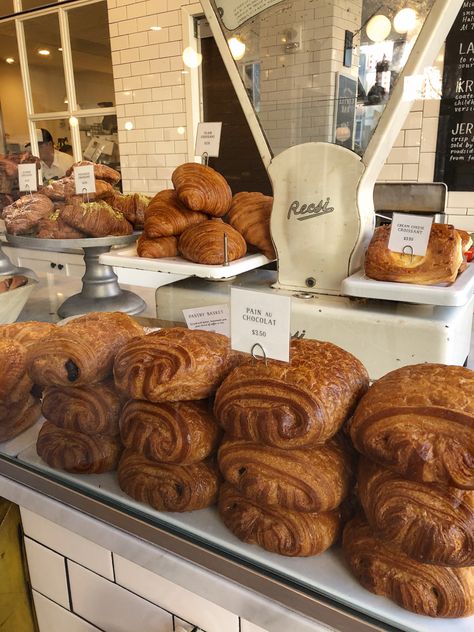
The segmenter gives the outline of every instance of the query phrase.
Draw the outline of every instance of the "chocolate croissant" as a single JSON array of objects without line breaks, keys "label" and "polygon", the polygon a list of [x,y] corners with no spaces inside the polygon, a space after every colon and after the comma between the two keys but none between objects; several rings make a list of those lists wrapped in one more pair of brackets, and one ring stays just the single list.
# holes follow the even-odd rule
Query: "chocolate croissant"
[{"label": "chocolate croissant", "polygon": [[358,478],[358,493],[368,521],[375,535],[420,562],[436,564],[444,566],[474,566],[474,491],[463,490],[436,484],[425,484],[405,479],[366,459],[361,459]]},{"label": "chocolate croissant", "polygon": [[120,434],[125,447],[143,455],[150,460],[184,465],[198,462],[203,460],[215,451],[220,435],[220,429],[206,402],[153,403],[139,400],[130,400],[123,409],[120,420]]},{"label": "chocolate croissant", "polygon": [[116,469],[122,449],[119,438],[105,435],[89,435],[58,427],[50,422],[45,422],[39,433],[36,447],[38,455],[51,467],[57,469],[62,469],[69,472],[81,474],[97,474]]},{"label": "chocolate croissant", "polygon": [[228,483],[224,483],[220,488],[218,507],[220,515],[226,527],[231,531],[241,540],[250,544],[256,544],[269,551],[282,555],[294,557],[303,557],[317,555],[328,549],[337,539],[340,529],[340,518],[337,511],[317,513],[297,512],[275,507],[262,507],[254,501],[246,498]]},{"label": "chocolate croissant", "polygon": [[177,238],[173,236],[163,237],[155,239],[148,239],[143,232],[137,240],[136,244],[138,256],[148,258],[155,258],[174,257],[178,255]]},{"label": "chocolate croissant", "polygon": [[91,435],[99,434],[115,436],[119,434],[119,420],[123,404],[123,400],[119,396],[112,381],[81,387],[50,386],[44,391],[42,403],[42,412],[44,417],[59,427]]},{"label": "chocolate croissant", "polygon": [[91,237],[117,236],[133,234],[133,227],[125,218],[121,212],[115,210],[108,204],[104,201],[84,202],[79,199],[75,199],[62,210],[61,219],[71,226]]},{"label": "chocolate croissant", "polygon": [[76,167],[92,165],[94,169],[94,174],[95,178],[104,181],[108,182],[112,184],[116,184],[121,180],[121,175],[119,172],[105,164],[96,163],[84,160],[82,160],[73,164],[66,172],[65,176],[69,176],[73,175],[74,168]]},{"label": "chocolate croissant", "polygon": [[258,192],[240,192],[233,197],[231,206],[227,217],[229,222],[244,238],[247,243],[254,246],[258,249],[269,259],[276,259],[276,254],[273,245],[270,232],[270,219],[273,202],[273,198]]},{"label": "chocolate croissant", "polygon": [[144,456],[129,450],[125,450],[118,466],[118,481],[121,488],[126,494],[139,501],[150,505],[160,511],[181,512],[199,510],[214,504],[217,499],[219,480],[217,468],[215,464],[209,460],[187,465],[162,464],[148,460]]},{"label": "chocolate croissant", "polygon": [[[18,392],[19,385],[22,385],[26,372],[27,348],[16,340],[4,338],[0,340],[0,400],[18,401],[24,397],[23,388],[19,394]],[[29,388],[26,389],[26,394],[33,384],[29,381]]]},{"label": "chocolate croissant", "polygon": [[457,618],[474,614],[474,567],[464,568],[450,568],[418,562],[374,537],[368,524],[362,518],[356,518],[346,525],[343,536],[343,549],[345,557],[352,571],[362,586],[371,592],[391,599],[404,608],[418,614],[434,617]]},{"label": "chocolate croissant", "polygon": [[193,330],[177,327],[154,332],[140,339],[132,340],[118,352],[114,365],[114,374],[116,385],[120,391],[135,399],[144,399],[154,402],[198,400],[207,398],[213,394],[224,377],[233,367],[234,355],[231,351],[229,339],[225,335],[199,330]]},{"label": "chocolate croissant", "polygon": [[350,424],[350,435],[357,450],[373,460],[407,478],[421,482],[435,482],[466,489],[474,489],[474,372],[462,367],[428,363],[403,367],[389,373],[375,383],[361,401]]},{"label": "chocolate croissant", "polygon": [[17,322],[10,324],[0,325],[0,339],[4,338],[13,339],[27,347],[35,343],[39,340],[45,337],[51,333],[56,329],[56,325],[51,323],[32,321],[27,321],[23,322]]},{"label": "chocolate croissant", "polygon": [[153,239],[168,236],[179,235],[187,228],[205,221],[209,218],[203,213],[190,210],[185,205],[181,203],[175,190],[163,190],[152,199],[146,211],[144,228],[146,236]]},{"label": "chocolate croissant", "polygon": [[426,253],[424,256],[405,254],[392,251],[388,249],[391,227],[387,225],[376,228],[365,257],[365,274],[369,277],[376,280],[430,285],[453,282],[456,278],[463,259],[462,238],[453,226],[448,224],[433,224],[430,235]]},{"label": "chocolate croissant", "polygon": [[11,440],[35,424],[40,416],[41,409],[40,402],[31,395],[27,395],[23,400],[7,407],[3,404],[0,404],[0,443]]},{"label": "chocolate croissant", "polygon": [[256,442],[232,439],[226,439],[219,448],[218,457],[219,467],[225,479],[247,498],[259,505],[284,508],[300,512],[323,512],[337,508],[348,493],[351,476],[349,456],[343,449],[341,444],[333,440],[323,446],[287,450],[263,445]]},{"label": "chocolate croissant", "polygon": [[60,327],[48,336],[29,348],[27,359],[27,370],[34,383],[43,386],[80,386],[103,381],[111,375],[114,359],[117,352],[123,345],[134,337],[143,335],[143,328],[128,315],[120,312],[99,312],[87,314],[77,318]]},{"label": "chocolate croissant", "polygon": [[180,237],[178,243],[178,249],[184,258],[199,264],[216,265],[224,264],[226,260],[225,253],[226,244],[223,236],[227,234],[227,261],[233,261],[242,257],[246,254],[247,248],[245,240],[242,235],[229,225],[219,220],[210,220],[188,228],[184,231]]},{"label": "chocolate croissant", "polygon": [[351,354],[331,343],[304,339],[291,341],[289,364],[271,360],[266,362],[250,361],[236,368],[224,381],[218,390],[215,401],[215,415],[229,436],[260,442],[282,448],[294,448],[324,443],[338,431],[354,409],[357,402],[368,388],[368,375],[362,363]]},{"label": "chocolate croissant", "polygon": [[196,163],[185,163],[175,169],[172,175],[172,179],[173,185],[181,202],[188,208],[194,211],[199,211],[215,217],[222,217],[229,209],[232,198],[232,192],[227,182],[223,176],[212,168],[208,166]]}]

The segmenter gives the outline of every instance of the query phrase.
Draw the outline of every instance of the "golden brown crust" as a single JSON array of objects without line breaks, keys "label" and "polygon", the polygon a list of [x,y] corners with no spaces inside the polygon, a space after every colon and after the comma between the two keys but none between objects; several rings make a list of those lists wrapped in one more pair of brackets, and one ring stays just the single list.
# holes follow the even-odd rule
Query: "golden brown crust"
[{"label": "golden brown crust", "polygon": [[34,425],[40,416],[41,409],[39,400],[31,396],[26,396],[26,398],[8,407],[7,414],[4,414],[3,408],[7,408],[2,404],[0,406],[0,442],[9,441]]},{"label": "golden brown crust", "polygon": [[16,340],[4,338],[0,340],[0,400],[8,404],[18,402],[24,399],[28,394],[33,384],[26,374],[27,350],[25,346]]},{"label": "golden brown crust", "polygon": [[121,488],[126,494],[139,501],[150,505],[160,511],[184,512],[202,509],[214,504],[217,499],[219,480],[217,468],[213,462],[209,460],[194,464],[188,465],[160,464],[149,460],[143,456],[130,450],[125,450],[118,466],[118,481]]},{"label": "golden brown crust", "polygon": [[37,227],[37,237],[45,239],[74,239],[86,237],[85,233],[71,226],[64,221],[61,216],[62,209],[53,212],[50,216],[39,221]]},{"label": "golden brown crust", "polygon": [[458,270],[462,263],[462,240],[460,234],[451,224],[433,224],[425,257],[394,252],[388,249],[388,245],[391,227],[387,225],[376,228],[365,257],[365,274],[369,277],[376,280],[430,285],[453,282],[456,278]]},{"label": "golden brown crust", "polygon": [[290,346],[290,364],[270,360],[266,362],[250,361],[235,369],[226,379],[218,390],[215,402],[215,414],[222,426],[231,436],[260,442],[282,448],[293,448],[324,443],[338,431],[368,387],[368,376],[363,364],[351,354],[331,343],[312,340],[293,340]]},{"label": "golden brown crust", "polygon": [[202,461],[215,451],[221,432],[207,402],[197,402],[155,403],[138,400],[130,400],[124,407],[120,420],[120,434],[125,447],[143,455],[150,460],[155,461],[185,465]]},{"label": "golden brown crust", "polygon": [[252,245],[259,249],[268,259],[274,259],[276,256],[270,233],[270,219],[273,202],[273,197],[264,195],[258,192],[240,192],[233,197],[231,206],[228,213],[228,221],[238,232],[242,234],[248,244]]},{"label": "golden brown crust", "polygon": [[174,257],[178,255],[178,242],[175,236],[162,237],[155,239],[148,239],[144,233],[137,239],[137,253],[140,257],[153,258]]},{"label": "golden brown crust", "polygon": [[206,221],[209,218],[203,213],[191,210],[181,203],[175,191],[173,189],[160,191],[151,201],[146,211],[145,217],[144,230],[147,237],[153,239],[167,236],[180,235],[183,231],[189,227]]},{"label": "golden brown crust", "polygon": [[74,167],[92,165],[94,169],[94,174],[96,179],[102,180],[108,182],[112,184],[116,184],[120,181],[121,177],[120,173],[114,169],[106,165],[83,160],[75,163],[67,170],[65,175],[68,176],[74,175],[73,174]]},{"label": "golden brown crust", "polygon": [[375,535],[420,562],[436,564],[444,566],[474,566],[474,491],[461,490],[441,485],[419,483],[402,478],[388,470],[365,459],[361,459],[358,477],[358,492],[367,519]]},{"label": "golden brown crust", "polygon": [[185,163],[175,169],[172,175],[172,182],[179,198],[185,206],[194,211],[200,211],[216,217],[222,217],[229,209],[232,198],[232,192],[225,178],[219,173],[210,167],[196,163]]},{"label": "golden brown crust", "polygon": [[288,450],[269,446],[254,442],[227,438],[220,446],[218,454],[219,467],[225,479],[242,494],[259,505],[284,508],[293,511],[319,513],[337,508],[348,493],[351,479],[350,457],[339,442],[332,440],[323,446]]},{"label": "golden brown crust", "polygon": [[53,204],[48,197],[39,193],[34,193],[23,196],[10,205],[3,208],[2,217],[4,219],[7,232],[16,235],[22,235],[34,233],[38,223],[41,219],[49,216],[53,210]]},{"label": "golden brown crust", "polygon": [[226,527],[236,535],[241,540],[250,544],[255,544],[269,551],[282,555],[294,557],[303,557],[317,555],[328,549],[337,539],[340,528],[340,517],[337,511],[314,513],[295,512],[275,507],[261,507],[254,501],[246,498],[228,483],[224,483],[221,487],[219,495],[219,513]]},{"label": "golden brown crust", "polygon": [[62,469],[69,472],[84,474],[97,474],[116,469],[122,449],[119,438],[103,435],[89,435],[58,427],[50,422],[45,422],[39,433],[36,446],[38,455],[51,467],[57,469]]},{"label": "golden brown crust", "polygon": [[125,218],[121,212],[115,210],[108,204],[104,201],[88,202],[84,202],[80,199],[76,199],[69,204],[65,206],[61,213],[61,217],[66,223],[89,236],[92,237],[116,236],[132,234],[133,230],[132,226]]},{"label": "golden brown crust", "polygon": [[141,339],[133,340],[124,346],[117,355],[114,365],[114,374],[117,387],[131,398],[148,400],[153,402],[198,400],[207,398],[213,394],[224,377],[231,368],[234,361],[234,354],[230,351],[230,340],[225,335],[198,330],[193,330],[177,327],[151,333]]},{"label": "golden brown crust", "polygon": [[224,235],[227,235],[227,247],[228,261],[233,261],[242,257],[246,254],[247,248],[245,240],[242,235],[229,225],[219,220],[209,220],[187,229],[181,234],[178,244],[178,250],[185,258],[196,263],[211,265],[222,265],[225,261],[225,250]]},{"label": "golden brown crust", "polygon": [[421,482],[436,482],[460,488],[474,489],[474,372],[463,367],[428,363],[403,367],[391,372],[373,384],[358,406],[349,427],[352,440],[357,450],[373,460],[407,478]]},{"label": "golden brown crust", "polygon": [[142,229],[144,225],[146,210],[151,200],[151,197],[141,194],[136,193],[134,194],[124,194],[126,195],[115,194],[110,198],[105,199],[112,207],[112,208],[123,213],[124,217],[132,224],[135,229]]},{"label": "golden brown crust", "polygon": [[91,201],[107,198],[114,194],[114,189],[110,183],[96,179],[95,183],[96,193],[81,194],[77,195],[76,192],[74,177],[70,176],[71,177],[64,177],[58,180],[53,181],[41,189],[40,193],[55,201],[60,201],[74,199],[81,201],[85,198]]},{"label": "golden brown crust", "polygon": [[115,436],[119,434],[119,420],[122,408],[123,402],[114,386],[113,381],[80,387],[49,386],[44,392],[42,404],[42,412],[44,417],[59,427],[91,435],[99,434]]},{"label": "golden brown crust", "polygon": [[12,291],[27,284],[28,282],[28,278],[22,275],[17,275],[10,277],[1,277],[2,279],[0,282],[0,294],[8,291]]},{"label": "golden brown crust", "polygon": [[35,321],[27,321],[23,322],[18,322],[4,325],[0,325],[0,339],[2,338],[13,339],[27,347],[33,344],[52,333],[56,329],[56,325],[51,323]]},{"label": "golden brown crust", "polygon": [[49,336],[41,340],[28,350],[27,364],[29,373],[34,383],[44,386],[81,386],[102,381],[111,375],[114,358],[119,349],[134,337],[143,335],[143,328],[129,316],[120,312],[93,312],[75,319],[63,326],[58,328]]},{"label": "golden brown crust", "polygon": [[369,525],[359,517],[346,524],[343,537],[343,548],[345,557],[352,571],[363,587],[374,593],[391,599],[404,608],[418,614],[434,617],[456,618],[474,614],[474,567],[464,568],[450,568],[417,562],[401,552],[391,548],[372,535]]}]

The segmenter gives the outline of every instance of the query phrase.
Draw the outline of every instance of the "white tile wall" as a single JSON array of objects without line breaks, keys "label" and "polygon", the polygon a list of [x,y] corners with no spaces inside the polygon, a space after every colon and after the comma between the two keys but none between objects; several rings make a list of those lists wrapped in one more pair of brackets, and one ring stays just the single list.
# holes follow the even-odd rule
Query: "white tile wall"
[{"label": "white tile wall", "polygon": [[24,539],[30,577],[32,588],[67,609],[71,608],[70,607],[66,573],[65,561],[64,557],[28,538]]},{"label": "white tile wall", "polygon": [[147,570],[119,556],[114,555],[114,564],[117,583],[152,602],[174,613],[181,618],[192,623],[209,632],[239,632],[239,620],[237,616],[207,600],[194,594]]},{"label": "white tile wall", "polygon": [[37,592],[33,590],[33,597],[37,620],[38,622],[39,632],[100,632],[99,629],[73,614]]},{"label": "white tile wall", "polygon": [[173,628],[172,615],[164,610],[77,564],[68,560],[68,568],[73,612],[102,629],[114,632],[128,632],[132,631],[149,632],[171,632]]},{"label": "white tile wall", "polygon": [[73,533],[54,523],[28,510],[21,508],[21,515],[24,533],[33,539],[56,551],[67,558],[74,560],[106,578],[114,580],[111,552],[82,537]]}]

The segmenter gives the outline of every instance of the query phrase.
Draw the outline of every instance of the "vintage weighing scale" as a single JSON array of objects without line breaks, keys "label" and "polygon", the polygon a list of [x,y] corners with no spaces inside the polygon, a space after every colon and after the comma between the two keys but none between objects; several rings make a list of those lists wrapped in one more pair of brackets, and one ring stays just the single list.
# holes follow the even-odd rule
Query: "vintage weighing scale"
[{"label": "vintage weighing scale", "polygon": [[[421,88],[462,4],[462,0],[424,0],[413,2],[412,23],[393,29],[396,13],[411,4],[404,2],[381,3],[377,0],[350,1],[343,11],[340,2],[301,2],[266,0],[256,3],[233,0],[201,0],[205,13],[273,184],[274,200],[270,229],[278,257],[278,272],[257,269],[217,283],[195,267],[195,276],[157,289],[157,312],[160,319],[185,322],[181,309],[229,302],[231,284],[291,295],[291,334],[331,341],[352,352],[365,363],[373,379],[400,366],[421,362],[464,363],[469,353],[473,310],[474,267],[470,266],[451,287],[424,288],[391,283],[380,296],[353,289],[348,279],[359,272],[375,225],[373,194],[374,184],[412,105]],[[259,65],[260,87],[257,113],[246,85],[245,69],[251,63]],[[231,54],[232,37],[245,44],[245,55],[236,62]],[[383,87],[375,94],[369,95],[373,86]],[[160,260],[155,260],[156,270],[161,270]],[[116,257],[110,264],[121,265]]]}]

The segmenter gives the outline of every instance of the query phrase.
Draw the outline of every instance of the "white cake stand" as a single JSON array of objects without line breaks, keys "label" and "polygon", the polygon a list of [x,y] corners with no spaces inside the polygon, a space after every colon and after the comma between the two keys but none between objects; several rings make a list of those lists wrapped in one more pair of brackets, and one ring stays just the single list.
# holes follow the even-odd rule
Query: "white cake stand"
[{"label": "white cake stand", "polygon": [[58,315],[63,318],[94,311],[119,311],[134,315],[141,313],[146,307],[145,302],[137,295],[129,291],[122,290],[118,283],[118,278],[111,266],[99,263],[99,256],[110,251],[112,246],[122,246],[131,244],[136,240],[137,234],[122,236],[110,236],[98,238],[66,239],[44,239],[28,236],[20,236],[5,234],[8,242],[18,247],[55,252],[59,252],[65,249],[83,249],[86,270],[82,280],[82,291],[64,301],[58,310]]}]

